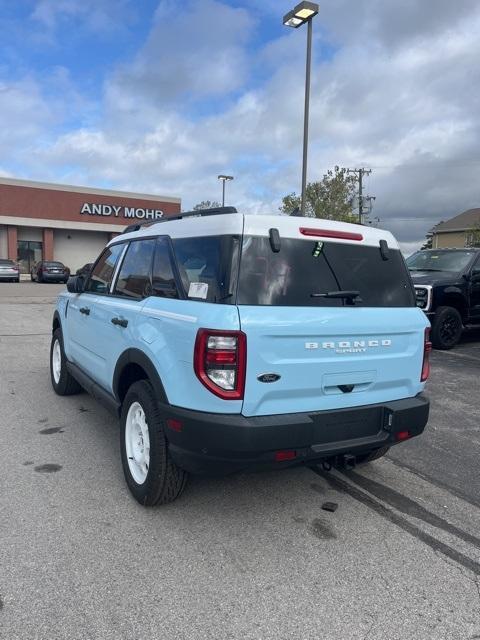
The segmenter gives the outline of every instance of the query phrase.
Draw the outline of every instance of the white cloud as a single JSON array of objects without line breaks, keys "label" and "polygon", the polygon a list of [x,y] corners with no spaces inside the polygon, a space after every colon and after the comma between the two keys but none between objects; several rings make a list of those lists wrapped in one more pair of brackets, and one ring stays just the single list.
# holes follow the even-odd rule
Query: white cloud
[{"label": "white cloud", "polygon": [[68,22],[73,23],[77,26],[81,24],[96,32],[107,32],[117,29],[120,18],[124,19],[129,15],[128,8],[129,0],[38,0],[30,16],[37,23],[47,30],[50,35],[62,24]]},{"label": "white cloud", "polygon": [[156,13],[155,23],[146,42],[133,61],[121,66],[107,84],[107,99],[113,102],[112,108],[118,110],[117,99],[121,100],[120,108],[125,108],[129,111],[136,110],[139,106],[161,110],[168,104],[183,112],[194,101],[205,99],[224,99],[229,93],[243,88],[249,74],[248,41],[255,23],[244,9],[235,9],[215,0],[202,0],[183,5],[183,11],[179,12],[177,3],[161,2]]}]

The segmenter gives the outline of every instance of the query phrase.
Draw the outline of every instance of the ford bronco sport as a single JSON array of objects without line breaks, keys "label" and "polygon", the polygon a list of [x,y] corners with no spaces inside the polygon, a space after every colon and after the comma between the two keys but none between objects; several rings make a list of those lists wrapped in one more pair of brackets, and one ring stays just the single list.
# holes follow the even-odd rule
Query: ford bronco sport
[{"label": "ford bronco sport", "polygon": [[121,418],[120,448],[126,482],[135,498],[145,506],[173,501],[184,489],[187,474],[224,474],[248,469],[279,468],[300,464],[363,462],[380,457],[393,445],[422,433],[428,418],[429,402],[422,393],[429,370],[429,322],[416,304],[412,283],[395,239],[389,232],[326,220],[280,216],[250,216],[237,213],[233,207],[193,213],[132,227],[109,243],[87,276],[70,278],[66,292],[60,294],[54,315],[50,362],[52,386],[58,395],[69,395],[84,388]]}]

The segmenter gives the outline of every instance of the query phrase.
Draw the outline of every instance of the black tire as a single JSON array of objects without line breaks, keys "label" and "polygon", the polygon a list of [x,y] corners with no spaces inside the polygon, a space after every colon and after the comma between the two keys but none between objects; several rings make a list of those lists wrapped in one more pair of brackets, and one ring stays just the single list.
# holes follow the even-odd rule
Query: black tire
[{"label": "black tire", "polygon": [[356,464],[362,465],[378,459],[386,455],[390,448],[389,446],[385,446],[380,448],[373,450],[365,454],[360,455],[356,457]]},{"label": "black tire", "polygon": [[[69,373],[66,366],[66,359],[64,351],[62,331],[59,327],[53,332],[50,350],[50,375],[53,388],[56,394],[63,396],[73,395],[82,392],[82,388],[76,380]],[[53,357],[54,347],[57,340],[60,347],[61,363],[60,376],[58,382],[55,379],[53,368]]]},{"label": "black tire", "polygon": [[[122,463],[126,482],[132,494],[139,503],[145,506],[151,506],[165,504],[173,501],[181,495],[187,482],[188,474],[174,463],[170,455],[164,429],[164,420],[158,406],[153,388],[147,380],[141,380],[131,385],[122,404],[121,418],[120,443]],[[126,446],[126,422],[128,413],[131,406],[135,402],[140,404],[145,415],[150,443],[150,451],[148,471],[144,482],[140,485],[133,477],[129,467]]]},{"label": "black tire", "polygon": [[31,282],[34,282],[34,278],[32,273],[30,273]]},{"label": "black tire", "polygon": [[446,350],[450,349],[458,343],[461,337],[463,328],[462,318],[458,310],[453,307],[445,306],[437,307],[432,325],[431,338],[433,346],[437,349]]}]

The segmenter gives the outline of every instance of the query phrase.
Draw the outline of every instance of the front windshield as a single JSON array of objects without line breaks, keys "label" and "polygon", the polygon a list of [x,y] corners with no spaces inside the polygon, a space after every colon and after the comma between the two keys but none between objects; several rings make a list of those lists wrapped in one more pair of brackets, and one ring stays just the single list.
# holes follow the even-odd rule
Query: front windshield
[{"label": "front windshield", "polygon": [[465,251],[453,250],[451,251],[420,251],[412,255],[406,261],[408,267],[410,271],[447,271],[458,272],[464,269],[468,264],[474,255],[474,251]]}]

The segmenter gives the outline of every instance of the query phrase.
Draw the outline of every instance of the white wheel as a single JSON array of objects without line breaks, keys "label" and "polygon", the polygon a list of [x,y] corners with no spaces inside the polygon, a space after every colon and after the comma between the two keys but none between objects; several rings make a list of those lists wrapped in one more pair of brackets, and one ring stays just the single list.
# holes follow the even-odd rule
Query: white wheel
[{"label": "white wheel", "polygon": [[59,384],[61,373],[62,358],[61,355],[61,348],[60,343],[58,339],[56,339],[53,346],[52,353],[52,372],[55,383]]},{"label": "white wheel", "polygon": [[133,402],[129,408],[126,419],[125,430],[125,446],[129,469],[132,476],[135,482],[140,485],[144,483],[147,477],[150,463],[150,443],[148,427],[144,410],[139,402]]}]

